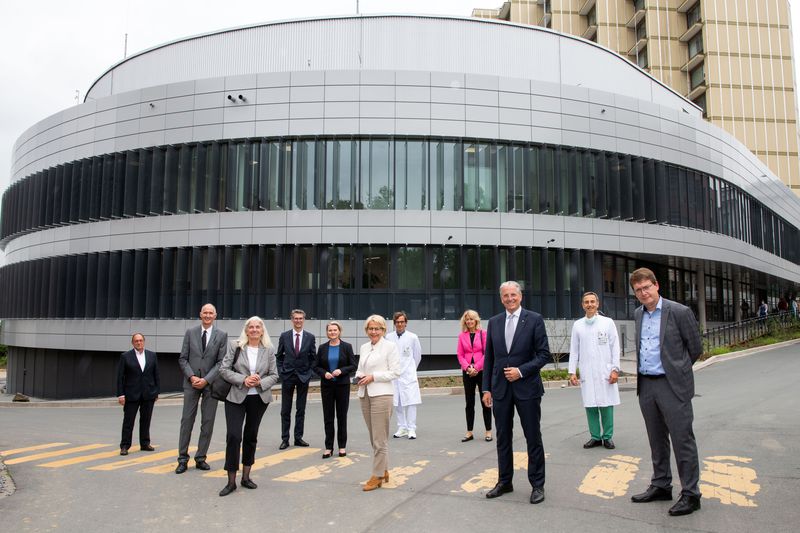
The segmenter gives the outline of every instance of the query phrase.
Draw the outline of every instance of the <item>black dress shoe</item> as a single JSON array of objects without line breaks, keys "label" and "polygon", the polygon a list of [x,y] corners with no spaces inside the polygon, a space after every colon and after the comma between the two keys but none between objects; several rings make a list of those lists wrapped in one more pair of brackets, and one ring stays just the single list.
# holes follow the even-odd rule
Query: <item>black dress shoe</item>
[{"label": "black dress shoe", "polygon": [[530,498],[530,504],[538,504],[544,501],[545,497],[544,493],[544,489],[539,487],[535,487],[532,491]]},{"label": "black dress shoe", "polygon": [[495,498],[507,493],[513,492],[513,487],[512,483],[504,484],[498,482],[491,490],[486,493],[486,498]]},{"label": "black dress shoe", "polygon": [[176,475],[177,474],[181,474],[186,472],[187,470],[187,464],[183,462],[179,462],[175,470]]},{"label": "black dress shoe", "polygon": [[602,440],[592,439],[588,440],[583,446],[584,449],[588,449],[592,448],[597,447],[603,444]]},{"label": "black dress shoe", "polygon": [[308,447],[309,445],[308,443],[301,438],[295,438],[294,443],[295,446],[304,447]]},{"label": "black dress shoe", "polygon": [[655,501],[667,501],[672,500],[672,490],[653,486],[651,484],[645,492],[632,496],[631,500],[636,503],[645,503]]},{"label": "black dress shoe", "polygon": [[470,434],[472,435],[465,436],[465,437],[461,439],[461,442],[466,442],[474,440],[474,435]]},{"label": "black dress shoe", "polygon": [[346,451],[342,452],[341,450],[338,454],[339,457],[346,457],[347,455]]},{"label": "black dress shoe", "polygon": [[129,452],[129,448],[127,447],[121,447],[120,451],[120,455],[123,456],[127,456]]},{"label": "black dress shoe", "polygon": [[141,451],[154,451],[155,449],[154,447],[149,444],[145,445],[141,445],[140,448]]},{"label": "black dress shoe", "polygon": [[615,449],[615,445],[613,441],[614,440],[608,439],[607,440],[603,440],[602,445],[607,449]]},{"label": "black dress shoe", "polygon": [[257,484],[252,481],[252,480],[248,478],[249,479],[242,479],[240,483],[242,487],[244,487],[250,489],[257,489]]},{"label": "black dress shoe", "polygon": [[219,492],[219,496],[222,497],[229,495],[237,489],[237,486],[234,484],[228,484]]},{"label": "black dress shoe", "polygon": [[686,495],[682,495],[676,504],[670,508],[668,512],[670,516],[678,516],[690,514],[700,509],[701,508],[700,497]]},{"label": "black dress shoe", "polygon": [[209,464],[205,461],[203,460],[199,460],[201,461],[196,461],[195,465],[196,469],[206,471],[211,470],[211,468]]},{"label": "black dress shoe", "polygon": [[288,440],[283,440],[280,445],[278,449],[283,450],[289,447],[289,443]]},{"label": "black dress shoe", "polygon": [[323,459],[327,459],[332,457],[332,452],[324,452],[322,456]]}]

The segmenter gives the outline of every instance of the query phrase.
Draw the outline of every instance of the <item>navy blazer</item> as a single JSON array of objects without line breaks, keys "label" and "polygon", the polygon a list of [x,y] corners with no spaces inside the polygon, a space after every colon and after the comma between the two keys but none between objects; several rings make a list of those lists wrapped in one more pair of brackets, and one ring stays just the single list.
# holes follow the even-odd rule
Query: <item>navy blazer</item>
[{"label": "navy blazer", "polygon": [[[344,341],[340,341],[339,348],[339,358],[337,364],[332,368],[330,368],[328,354],[328,350],[330,343],[329,341],[320,345],[314,360],[314,370],[321,380],[321,385],[349,384],[350,377],[357,369],[359,358],[354,353],[352,345]],[[324,378],[325,373],[333,371],[337,368],[341,370],[342,374],[336,378],[336,381],[328,380]]]},{"label": "navy blazer", "polygon": [[316,345],[315,336],[304,329],[299,353],[295,353],[294,346],[294,329],[282,333],[279,338],[278,348],[276,354],[278,372],[282,382],[295,376],[303,383],[308,383],[313,375],[314,359],[316,355]]},{"label": "navy blazer", "polygon": [[[541,315],[522,308],[510,351],[506,350],[505,339],[506,311],[491,318],[488,323],[484,365],[483,390],[492,394],[493,399],[503,400],[510,386],[515,397],[524,400],[543,397],[544,390],[540,375],[540,369],[546,364],[552,361],[544,321]],[[505,367],[518,367],[522,374],[522,378],[511,383],[505,378],[504,371]]]},{"label": "navy blazer", "polygon": [[117,396],[125,396],[126,401],[144,401],[155,400],[158,396],[160,389],[160,379],[156,353],[145,349],[145,366],[143,372],[140,366],[133,349],[121,354],[118,365],[117,388]]}]

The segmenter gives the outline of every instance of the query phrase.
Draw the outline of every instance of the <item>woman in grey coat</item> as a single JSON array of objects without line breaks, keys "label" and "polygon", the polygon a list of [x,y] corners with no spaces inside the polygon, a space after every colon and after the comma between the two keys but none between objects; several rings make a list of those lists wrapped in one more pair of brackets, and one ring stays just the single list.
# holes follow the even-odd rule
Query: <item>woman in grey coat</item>
[{"label": "woman in grey coat", "polygon": [[260,422],[272,398],[271,389],[278,379],[275,352],[262,318],[255,316],[247,320],[239,338],[229,344],[227,352],[220,366],[220,375],[232,385],[225,401],[225,412],[227,428],[225,463],[224,467],[228,474],[228,484],[220,491],[219,496],[226,496],[236,489],[236,475],[241,453],[242,473],[241,486],[250,489],[256,489],[257,485],[250,479],[250,471],[255,459],[255,453]]}]

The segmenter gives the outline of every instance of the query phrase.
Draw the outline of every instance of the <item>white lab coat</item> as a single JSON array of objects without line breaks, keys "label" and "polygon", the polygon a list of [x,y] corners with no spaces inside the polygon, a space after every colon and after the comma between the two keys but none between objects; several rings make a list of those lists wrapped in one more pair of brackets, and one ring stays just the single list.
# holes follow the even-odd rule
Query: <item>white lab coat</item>
[{"label": "white lab coat", "polygon": [[417,335],[407,330],[399,338],[394,331],[386,335],[385,339],[396,344],[398,348],[400,363],[400,376],[393,381],[394,387],[393,405],[401,405],[405,406],[421,404],[421,397],[416,370],[421,360],[421,346]]},{"label": "white lab coat", "polygon": [[597,315],[596,320],[590,325],[584,317],[573,324],[570,348],[569,373],[575,375],[576,369],[580,369],[580,378],[582,398],[584,407],[606,407],[620,404],[618,385],[608,383],[608,379],[613,368],[619,369],[620,361],[620,351],[617,330],[613,320],[607,317]]}]

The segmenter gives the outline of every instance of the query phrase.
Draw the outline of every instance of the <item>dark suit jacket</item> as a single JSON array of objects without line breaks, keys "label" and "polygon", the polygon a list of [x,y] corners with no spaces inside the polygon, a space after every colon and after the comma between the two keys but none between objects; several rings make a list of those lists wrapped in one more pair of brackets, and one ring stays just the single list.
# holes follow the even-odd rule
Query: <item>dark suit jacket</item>
[{"label": "dark suit jacket", "polygon": [[[483,390],[492,393],[493,400],[503,400],[510,387],[515,397],[522,400],[542,397],[544,390],[540,375],[540,368],[552,361],[543,317],[539,314],[522,308],[510,351],[508,353],[505,342],[506,311],[491,318],[488,323],[484,365]],[[504,376],[504,367],[518,367],[522,374],[522,378],[510,383]]]},{"label": "dark suit jacket", "polygon": [[304,329],[299,353],[295,353],[294,346],[294,329],[281,333],[279,339],[278,348],[276,354],[279,375],[283,382],[295,376],[303,383],[308,383],[313,375],[314,358],[316,354],[316,344],[314,335]]},{"label": "dark suit jacket", "polygon": [[227,333],[214,326],[204,352],[202,348],[202,326],[198,325],[187,330],[184,336],[182,348],[178,360],[179,366],[185,378],[182,386],[186,389],[192,389],[189,379],[193,376],[203,378],[210,383],[214,381],[219,374],[219,367],[226,353],[228,337]]},{"label": "dark suit jacket", "polygon": [[[340,341],[339,350],[339,358],[337,364],[332,368],[330,368],[328,354],[329,342],[325,342],[319,347],[314,360],[314,370],[321,380],[321,386],[340,384],[349,384],[350,377],[357,369],[359,358],[355,355],[351,344],[344,341]],[[325,372],[331,372],[337,368],[341,370],[342,374],[336,378],[336,381],[328,380],[324,378]]]},{"label": "dark suit jacket", "polygon": [[117,396],[125,396],[126,401],[141,401],[156,400],[160,390],[160,380],[156,353],[145,349],[145,367],[143,372],[133,349],[121,354],[118,366],[117,389]]},{"label": "dark suit jacket", "polygon": [[[662,297],[662,303],[660,329],[660,352],[661,360],[669,385],[678,398],[684,401],[690,401],[694,395],[694,383],[692,365],[702,353],[703,349],[698,324],[692,311],[687,307],[679,303],[668,300]],[[643,313],[643,305],[635,310],[635,331],[637,362],[637,370],[639,363],[641,326]],[[639,380],[637,380],[637,395],[639,388]]]}]

